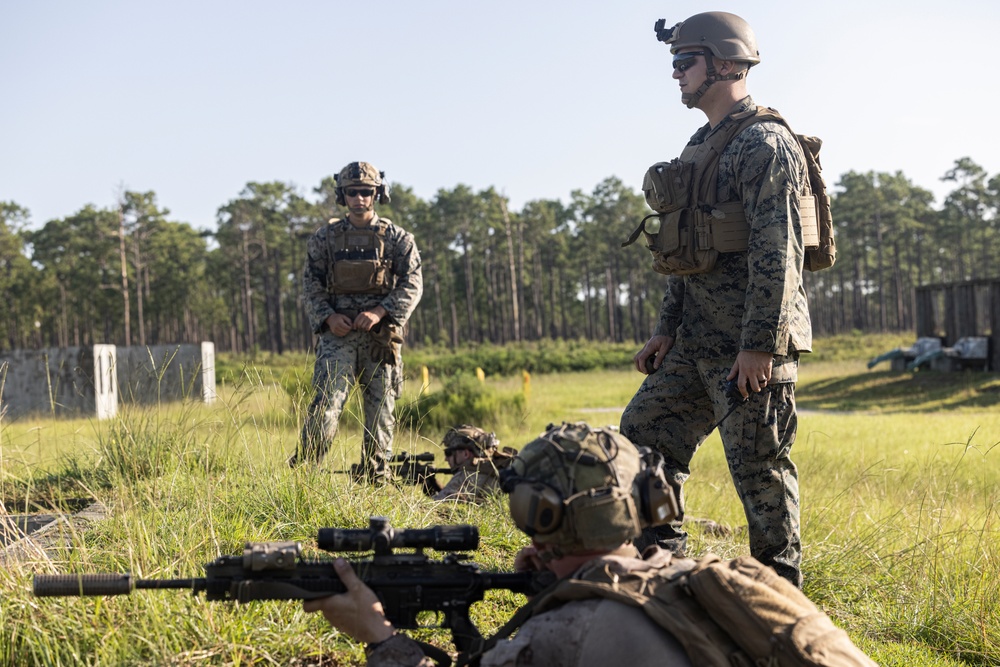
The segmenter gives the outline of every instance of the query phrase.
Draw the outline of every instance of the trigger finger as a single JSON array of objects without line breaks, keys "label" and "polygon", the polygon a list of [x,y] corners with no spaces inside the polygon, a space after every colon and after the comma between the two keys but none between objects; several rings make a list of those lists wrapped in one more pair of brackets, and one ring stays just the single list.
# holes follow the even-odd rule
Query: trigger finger
[{"label": "trigger finger", "polygon": [[351,566],[345,559],[337,558],[334,562],[334,568],[338,576],[348,591],[356,589],[361,582]]}]

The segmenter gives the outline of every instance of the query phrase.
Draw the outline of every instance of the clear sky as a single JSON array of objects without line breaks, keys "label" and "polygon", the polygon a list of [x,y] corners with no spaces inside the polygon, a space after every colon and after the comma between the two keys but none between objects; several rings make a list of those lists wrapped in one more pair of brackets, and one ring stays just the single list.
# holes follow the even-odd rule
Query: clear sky
[{"label": "clear sky", "polygon": [[0,198],[30,209],[34,227],[86,206],[113,207],[118,189],[155,192],[174,220],[214,229],[216,211],[252,181],[292,181],[304,195],[350,160],[369,160],[426,199],[461,182],[477,189],[495,186],[518,208],[531,199],[563,199],[614,175],[637,189],[648,165],[675,157],[705,116],[682,106],[670,73],[668,48],[654,40],[653,23],[660,17],[672,24],[700,11],[723,10],[743,15],[756,30],[762,61],[747,80],[756,102],[780,109],[796,131],[824,138],[822,160],[830,186],[847,170],[903,171],[914,183],[942,196],[950,188],[938,180],[960,157],[969,156],[992,175],[1000,170],[1000,135],[988,116],[1000,108],[1000,90],[993,68],[1000,29],[1000,4],[993,0],[877,0],[730,2],[620,0],[529,1],[387,0],[376,2],[306,1],[114,0],[0,1]]}]

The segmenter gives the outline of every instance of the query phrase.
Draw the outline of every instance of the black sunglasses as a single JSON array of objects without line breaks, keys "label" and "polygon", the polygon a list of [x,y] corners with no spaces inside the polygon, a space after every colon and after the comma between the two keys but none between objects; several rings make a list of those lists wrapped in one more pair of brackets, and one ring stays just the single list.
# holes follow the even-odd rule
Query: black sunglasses
[{"label": "black sunglasses", "polygon": [[349,188],[345,190],[346,196],[353,197],[359,196],[364,197],[371,197],[374,193],[374,189],[368,188],[356,189],[358,188]]},{"label": "black sunglasses", "polygon": [[689,52],[678,54],[672,59],[672,66],[675,71],[684,72],[695,64],[695,59],[704,54],[696,52]]}]

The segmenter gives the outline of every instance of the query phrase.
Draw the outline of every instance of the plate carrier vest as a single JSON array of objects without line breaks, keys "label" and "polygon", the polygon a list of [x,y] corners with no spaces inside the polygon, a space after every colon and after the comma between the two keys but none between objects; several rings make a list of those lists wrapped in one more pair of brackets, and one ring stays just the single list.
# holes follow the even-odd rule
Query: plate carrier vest
[{"label": "plate carrier vest", "polygon": [[[701,143],[687,145],[678,159],[653,165],[646,173],[643,184],[646,201],[657,213],[646,217],[623,245],[628,247],[642,232],[654,257],[653,270],[666,275],[685,275],[711,271],[720,252],[747,252],[750,228],[741,201],[717,202],[717,185],[720,156],[734,137],[754,123],[777,122],[792,130],[778,112],[772,108],[758,107],[756,109],[731,115],[728,123]],[[805,269],[813,271],[831,267],[836,259],[829,200],[818,162],[820,140],[791,133],[798,140],[806,159],[807,178],[798,202],[805,254]],[[645,229],[647,219],[659,216],[661,226],[656,234]]]},{"label": "plate carrier vest", "polygon": [[357,228],[346,219],[334,220],[329,223],[332,227],[327,234],[328,252],[328,292],[338,294],[363,294],[386,295],[394,288],[393,259],[386,257],[386,234],[391,221],[380,217],[365,228]]}]

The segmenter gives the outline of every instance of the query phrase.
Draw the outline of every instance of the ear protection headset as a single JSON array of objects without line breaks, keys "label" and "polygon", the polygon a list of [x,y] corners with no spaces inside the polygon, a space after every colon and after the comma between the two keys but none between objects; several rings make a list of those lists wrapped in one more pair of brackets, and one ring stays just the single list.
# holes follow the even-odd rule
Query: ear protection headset
[{"label": "ear protection headset", "polygon": [[[509,497],[510,513],[516,525],[529,536],[551,534],[561,526],[565,512],[566,503],[563,497],[556,489],[541,482],[522,482],[514,485]],[[511,470],[502,471],[501,476]]]}]

